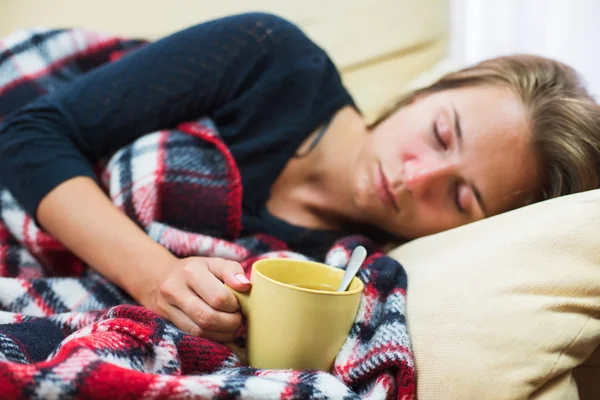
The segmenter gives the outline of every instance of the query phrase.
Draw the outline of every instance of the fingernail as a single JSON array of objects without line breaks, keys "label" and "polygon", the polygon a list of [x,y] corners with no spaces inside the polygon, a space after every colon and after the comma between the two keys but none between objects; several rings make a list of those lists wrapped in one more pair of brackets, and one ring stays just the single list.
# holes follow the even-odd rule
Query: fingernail
[{"label": "fingernail", "polygon": [[236,274],[235,277],[240,283],[245,284],[249,284],[251,283],[244,274]]}]

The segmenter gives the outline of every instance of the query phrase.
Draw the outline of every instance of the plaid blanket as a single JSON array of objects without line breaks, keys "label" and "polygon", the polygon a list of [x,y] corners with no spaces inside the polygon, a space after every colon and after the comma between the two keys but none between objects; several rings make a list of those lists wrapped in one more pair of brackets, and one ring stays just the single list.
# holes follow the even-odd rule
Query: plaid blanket
[{"label": "plaid blanket", "polygon": [[[3,398],[108,398],[112,399],[195,398],[242,398],[263,399],[324,398],[409,399],[415,396],[415,375],[404,315],[406,275],[401,265],[384,255],[362,236],[347,237],[333,245],[324,262],[343,268],[356,245],[364,245],[371,254],[358,276],[367,285],[356,320],[331,372],[252,369],[244,364],[228,347],[200,338],[186,335],[158,315],[136,304],[128,295],[89,268],[38,227],[6,190],[0,191],[0,392]],[[98,165],[98,180],[112,201],[154,239],[178,256],[218,256],[241,262],[249,275],[252,262],[264,257],[307,257],[293,252],[277,239],[261,235],[239,238],[242,191],[238,169],[210,119],[204,118],[159,132],[151,132],[112,155]],[[38,30],[19,31],[0,41],[0,117],[45,93],[56,90],[76,77],[145,44],[141,41],[127,40],[81,30]]]}]

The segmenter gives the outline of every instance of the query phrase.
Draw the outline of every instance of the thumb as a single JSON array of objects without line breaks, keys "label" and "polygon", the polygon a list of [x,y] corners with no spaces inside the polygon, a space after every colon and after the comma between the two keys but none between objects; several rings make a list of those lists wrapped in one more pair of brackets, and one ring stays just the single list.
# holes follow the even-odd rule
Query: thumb
[{"label": "thumb", "polygon": [[209,268],[216,277],[233,289],[242,292],[247,292],[251,287],[251,283],[245,275],[243,268],[238,262],[222,259],[217,263],[209,263]]}]

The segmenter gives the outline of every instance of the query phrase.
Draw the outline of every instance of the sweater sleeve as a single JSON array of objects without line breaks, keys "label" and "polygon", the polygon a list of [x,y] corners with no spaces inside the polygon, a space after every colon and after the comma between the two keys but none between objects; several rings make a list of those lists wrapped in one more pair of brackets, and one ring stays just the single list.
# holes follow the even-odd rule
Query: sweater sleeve
[{"label": "sweater sleeve", "polygon": [[146,133],[175,127],[178,123],[216,114],[232,100],[245,94],[262,75],[282,73],[276,68],[285,68],[286,59],[302,57],[298,49],[308,48],[308,38],[294,25],[276,16],[259,13],[252,13],[227,17],[194,26],[136,50],[119,61],[102,66],[84,75],[58,91],[40,98],[8,116],[0,125],[0,184],[7,188],[30,215],[35,216],[39,203],[51,190],[66,180],[78,176],[94,177],[92,165],[101,158]]}]

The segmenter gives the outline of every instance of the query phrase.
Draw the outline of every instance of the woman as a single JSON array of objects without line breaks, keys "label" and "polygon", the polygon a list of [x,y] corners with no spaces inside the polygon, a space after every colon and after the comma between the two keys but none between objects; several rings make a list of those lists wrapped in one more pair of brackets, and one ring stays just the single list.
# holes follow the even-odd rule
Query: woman
[{"label": "woman", "polygon": [[428,88],[415,92],[383,115],[375,124],[368,126],[341,81],[338,71],[326,54],[291,23],[269,14],[245,14],[200,24],[135,51],[118,62],[98,68],[59,91],[34,101],[6,118],[0,128],[0,181],[45,229],[86,262],[146,306],[173,322],[184,331],[218,341],[229,341],[240,324],[237,302],[222,282],[242,292],[251,286],[237,263],[220,259],[197,257],[178,259],[153,241],[111,204],[95,182],[91,164],[144,134],[210,115],[240,169],[243,188],[243,234],[268,233],[285,241],[294,249],[306,253],[343,235],[356,232],[409,239],[449,229],[546,198],[600,187],[600,110],[584,90],[571,69],[553,61],[528,56],[498,59],[449,75]]}]

